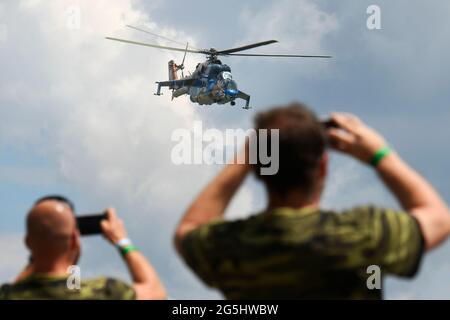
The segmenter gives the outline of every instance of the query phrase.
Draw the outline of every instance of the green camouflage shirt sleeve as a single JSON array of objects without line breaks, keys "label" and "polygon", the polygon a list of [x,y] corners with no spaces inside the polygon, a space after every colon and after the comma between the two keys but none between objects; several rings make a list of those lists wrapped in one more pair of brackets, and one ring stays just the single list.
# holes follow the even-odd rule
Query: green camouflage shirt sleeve
[{"label": "green camouflage shirt sleeve", "polygon": [[[411,215],[405,212],[389,209],[368,206],[366,207],[359,207],[342,213],[339,217],[342,227],[340,229],[341,234],[348,232],[346,237],[337,236],[339,241],[347,241],[353,244],[352,250],[347,250],[345,264],[349,267],[366,267],[370,265],[378,265],[384,273],[407,277],[411,277],[415,275],[419,267],[424,248],[424,242],[421,230],[417,220]],[[336,252],[340,250],[335,246],[334,248],[330,240],[331,252]]]},{"label": "green camouflage shirt sleeve", "polygon": [[182,245],[182,254],[185,261],[192,270],[209,286],[216,286],[214,272],[211,268],[211,266],[205,254],[209,249],[209,247],[214,245],[214,235],[210,230],[224,221],[219,219],[208,224],[202,226],[192,231],[183,238]]}]

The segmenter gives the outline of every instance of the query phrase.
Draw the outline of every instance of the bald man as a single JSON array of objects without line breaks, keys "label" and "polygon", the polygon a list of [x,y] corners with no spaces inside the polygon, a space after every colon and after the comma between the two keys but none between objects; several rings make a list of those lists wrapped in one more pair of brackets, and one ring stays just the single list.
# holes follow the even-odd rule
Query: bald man
[{"label": "bald man", "polygon": [[165,299],[166,295],[165,290],[153,268],[127,237],[127,233],[123,223],[117,216],[114,209],[106,209],[107,219],[102,221],[101,225],[104,237],[119,249],[131,275],[133,282],[131,286],[118,280],[103,277],[90,280],[82,280],[79,287],[71,285],[69,270],[71,266],[76,265],[81,253],[80,236],[76,221],[72,203],[63,197],[57,196],[50,196],[37,201],[27,216],[25,243],[31,254],[32,259],[13,284],[5,285],[0,288],[0,299],[142,299]]}]

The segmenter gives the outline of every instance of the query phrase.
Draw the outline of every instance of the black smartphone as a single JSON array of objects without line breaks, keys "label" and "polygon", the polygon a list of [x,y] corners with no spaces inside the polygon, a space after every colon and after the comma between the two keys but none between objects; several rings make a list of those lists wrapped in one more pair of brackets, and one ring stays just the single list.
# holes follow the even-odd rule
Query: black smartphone
[{"label": "black smartphone", "polygon": [[101,225],[100,225],[102,220],[107,219],[106,213],[99,213],[97,214],[93,214],[85,215],[77,217],[77,223],[79,231],[82,236],[91,235],[97,235],[102,233]]},{"label": "black smartphone", "polygon": [[339,126],[334,120],[330,119],[324,119],[326,120],[322,120],[321,123],[325,129],[334,128],[339,128]]}]

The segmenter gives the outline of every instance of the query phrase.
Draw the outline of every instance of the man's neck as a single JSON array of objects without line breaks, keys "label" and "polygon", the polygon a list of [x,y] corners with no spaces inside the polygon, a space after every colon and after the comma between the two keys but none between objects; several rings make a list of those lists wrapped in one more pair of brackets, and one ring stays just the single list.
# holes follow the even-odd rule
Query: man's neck
[{"label": "man's neck", "polygon": [[277,193],[269,192],[269,201],[267,209],[268,211],[277,208],[283,207],[296,209],[307,208],[318,208],[320,204],[320,192],[313,193],[307,194],[301,190],[293,190],[281,196],[281,195]]},{"label": "man's neck", "polygon": [[40,260],[36,259],[32,264],[30,270],[30,274],[38,274],[52,276],[63,276],[67,275],[67,270],[70,265],[70,264],[64,261],[49,262],[48,260]]}]

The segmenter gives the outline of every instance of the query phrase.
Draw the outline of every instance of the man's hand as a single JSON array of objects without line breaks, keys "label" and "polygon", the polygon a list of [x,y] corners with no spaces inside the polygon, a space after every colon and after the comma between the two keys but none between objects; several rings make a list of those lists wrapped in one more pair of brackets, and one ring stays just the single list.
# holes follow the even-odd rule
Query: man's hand
[{"label": "man's hand", "polygon": [[107,218],[101,222],[101,226],[103,233],[104,237],[109,240],[113,244],[115,244],[122,239],[127,238],[127,232],[124,225],[123,221],[117,217],[115,209],[109,207],[106,211]]},{"label": "man's hand", "polygon": [[354,115],[348,114],[332,114],[331,118],[340,128],[330,128],[328,131],[331,147],[337,150],[350,155],[365,163],[369,163],[377,151],[383,147],[386,143],[383,137],[373,129],[369,127]]},{"label": "man's hand", "polygon": [[[377,165],[377,171],[384,182],[394,194],[405,210],[415,216],[419,223],[425,240],[425,245],[428,250],[434,248],[445,240],[450,235],[450,216],[449,211],[445,203],[440,196],[429,183],[414,170],[407,165],[397,154],[392,153]],[[331,147],[337,150],[348,154],[366,163],[370,162],[373,157],[378,150],[385,146],[386,142],[382,136],[374,130],[366,125],[355,116],[347,114],[333,114],[331,119],[338,125],[338,128],[332,128],[328,130]]]},{"label": "man's hand", "polygon": [[[144,256],[143,254],[137,251],[133,251],[126,254],[124,258],[133,280],[133,288],[136,294],[136,299],[166,299],[166,293],[164,287],[160,281],[156,272]],[[117,244],[122,239],[128,238],[126,229],[122,220],[117,217],[115,209],[109,207],[106,211],[107,219],[101,222],[101,227],[103,231],[103,235],[113,244]]]}]

